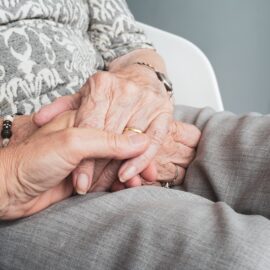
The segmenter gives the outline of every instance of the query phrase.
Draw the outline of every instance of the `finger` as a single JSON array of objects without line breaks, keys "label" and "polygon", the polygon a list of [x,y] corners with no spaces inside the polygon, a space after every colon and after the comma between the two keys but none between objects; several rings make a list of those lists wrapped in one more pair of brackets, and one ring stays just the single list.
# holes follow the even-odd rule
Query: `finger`
[{"label": "finger", "polygon": [[150,144],[146,151],[141,155],[125,162],[121,167],[119,171],[119,178],[121,182],[125,182],[137,175],[141,173],[151,162],[153,160],[165,138],[168,132],[171,116],[165,113],[160,115],[151,123],[149,128],[147,129],[146,134],[150,139]]},{"label": "finger", "polygon": [[91,189],[91,191],[96,192],[100,192],[107,191],[112,187],[113,183],[117,181],[118,179],[118,171],[122,163],[122,161],[116,160],[111,160],[104,169],[98,179],[95,183]]},{"label": "finger", "polygon": [[[90,158],[107,158],[123,160],[139,155],[149,146],[149,138],[144,134],[136,134],[132,136],[126,135],[118,135],[111,133],[107,133],[100,130],[85,128],[70,128],[49,134],[48,133],[42,134],[42,127],[31,139],[27,140],[23,143],[17,146],[17,153],[15,162],[18,162],[18,169],[22,180],[25,176],[26,187],[34,194],[38,195],[56,186],[74,170],[83,159]],[[31,171],[37,172],[36,177],[32,177]],[[12,154],[11,150],[7,149],[8,153]],[[40,188],[32,188],[33,185]],[[30,155],[27,153],[33,153]]]},{"label": "finger", "polygon": [[[93,186],[92,191],[107,191],[118,178],[118,172],[121,166],[122,162],[122,161],[115,160],[111,160],[105,159],[107,160],[99,160],[98,163],[98,170],[103,172],[101,174],[95,182]],[[135,134],[137,134],[131,131],[125,131],[124,134],[131,136]],[[148,174],[153,177],[154,176],[150,175],[150,170],[153,171],[153,167],[150,167],[149,170]]]},{"label": "finger", "polygon": [[157,181],[151,182],[147,181],[143,179],[142,180],[142,186],[156,186],[160,187],[161,185],[161,183]]},{"label": "finger", "polygon": [[142,180],[140,176],[138,175],[134,177],[133,178],[125,183],[125,187],[127,188],[131,188],[141,186],[142,184]]},{"label": "finger", "polygon": [[51,140],[51,148],[56,150],[54,152],[59,154],[63,159],[68,161],[72,164],[75,164],[86,158],[107,158],[123,160],[139,155],[149,146],[149,139],[145,134],[141,134],[125,135],[127,134],[120,135],[112,133],[108,133],[100,130],[88,128],[70,128],[53,134],[48,140]]},{"label": "finger", "polygon": [[164,155],[159,156],[158,154],[156,158],[157,163],[166,164],[170,162],[178,165],[182,167],[187,168],[188,166],[194,158],[196,153],[195,149],[187,146],[181,143],[174,143],[172,148],[171,146],[166,157],[164,157]]},{"label": "finger", "polygon": [[143,171],[142,170],[141,176],[144,180],[149,182],[153,182],[157,180],[157,170],[156,165],[154,161],[152,161],[148,167]]},{"label": "finger", "polygon": [[89,190],[91,188],[93,176],[95,161],[94,159],[86,159],[82,161],[81,161],[80,165],[72,172],[72,175],[73,185],[78,195],[85,195]]},{"label": "finger", "polygon": [[186,170],[183,168],[179,166],[172,163],[168,163],[170,164],[166,164],[166,166],[162,167],[158,167],[158,181],[161,182],[167,182],[172,183],[172,185],[181,185],[184,179]]},{"label": "finger", "polygon": [[[82,127],[88,127],[100,129],[104,129],[105,118],[109,105],[109,100],[106,96],[109,90],[109,86],[105,79],[103,83],[99,82],[99,75],[96,75],[88,80],[81,90],[81,103],[80,107],[77,112],[75,122],[75,126]],[[90,188],[93,181],[93,175],[95,168],[95,162],[92,158],[84,161],[73,171],[73,181],[76,185],[74,186],[78,193],[82,195],[87,193]]]},{"label": "finger", "polygon": [[[95,172],[94,175],[93,185],[90,191],[105,191],[110,189],[114,181],[118,180],[118,171],[122,163],[118,161],[114,160],[104,159],[106,160],[98,160],[98,166],[99,166],[98,170],[103,172],[100,176],[96,177]],[[118,134],[122,134],[126,125],[128,121],[129,115],[119,108],[111,105],[109,110],[106,114],[105,131],[112,131]],[[90,165],[90,161],[88,165],[92,167],[90,168],[96,171],[96,169]]]},{"label": "finger", "polygon": [[112,91],[112,101],[109,109],[106,116],[105,130],[109,131],[113,131],[116,133],[123,133],[124,129],[127,125],[127,124],[134,112],[135,111],[133,111],[136,106],[135,106],[138,101],[138,97],[134,96],[134,94],[137,89],[134,90],[134,86],[133,84],[129,84],[126,88],[126,92],[124,94],[120,91],[117,89],[121,87],[121,85],[117,85],[118,81],[116,79],[115,85],[116,83],[114,91]]},{"label": "finger", "polygon": [[[97,160],[99,161],[95,164],[99,167],[95,168],[94,177],[95,180],[93,181],[94,183],[91,189],[91,191],[96,191],[94,192],[101,191],[106,191],[110,189],[113,183],[117,180],[118,180],[118,173],[120,166],[121,168],[122,161],[105,159],[101,159],[103,160]],[[134,132],[128,131],[123,132],[128,135],[134,135]]]},{"label": "finger", "polygon": [[180,166],[176,165],[177,174],[174,179],[172,184],[175,186],[180,185],[183,183],[185,176],[186,172],[185,168],[184,168]]},{"label": "finger", "polygon": [[69,110],[73,110],[78,109],[78,108],[80,104],[80,97],[81,99],[80,93],[76,93],[76,94],[68,96],[64,96],[57,99],[54,102],[43,107],[33,116],[33,121],[36,125],[41,126],[51,121],[53,118],[62,113]]},{"label": "finger", "polygon": [[81,103],[76,115],[75,126],[78,127],[90,127],[102,129],[104,128],[106,114],[109,108],[110,102],[110,94],[111,84],[110,77],[106,75],[106,76],[100,74],[96,74],[90,78],[82,88],[80,92],[81,94]]},{"label": "finger", "polygon": [[196,126],[178,121],[174,121],[172,125],[171,126],[172,130],[172,135],[175,141],[178,142],[182,143],[189,147],[193,147],[191,148],[197,147],[199,141],[201,136],[201,132]]}]

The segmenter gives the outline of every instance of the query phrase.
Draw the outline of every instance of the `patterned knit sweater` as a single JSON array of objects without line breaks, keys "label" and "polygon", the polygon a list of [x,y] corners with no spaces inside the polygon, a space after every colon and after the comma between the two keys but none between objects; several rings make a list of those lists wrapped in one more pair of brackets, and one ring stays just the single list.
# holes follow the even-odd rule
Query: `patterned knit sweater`
[{"label": "patterned knit sweater", "polygon": [[137,26],[134,19],[127,6],[125,0],[0,0],[0,115],[13,114],[17,112],[28,114],[38,110],[41,106],[49,103],[59,96],[68,95],[78,91],[87,79],[98,70],[102,70],[112,60],[137,48],[150,48],[151,46],[142,32]]}]

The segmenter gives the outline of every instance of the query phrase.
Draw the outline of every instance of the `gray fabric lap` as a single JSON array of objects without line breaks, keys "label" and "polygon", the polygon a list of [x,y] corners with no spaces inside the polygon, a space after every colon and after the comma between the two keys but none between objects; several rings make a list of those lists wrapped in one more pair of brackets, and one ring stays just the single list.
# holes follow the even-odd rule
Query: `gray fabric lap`
[{"label": "gray fabric lap", "polygon": [[268,218],[270,217],[270,147],[269,143],[270,139],[270,115],[261,115],[256,113],[252,113],[241,116],[235,115],[229,112],[224,112],[216,113],[211,108],[198,109],[182,106],[178,106],[175,110],[175,118],[181,120],[194,124],[202,130],[202,136],[197,151],[196,157],[189,167],[186,174],[184,185],[184,190],[200,195],[214,201],[221,201],[225,202],[238,212],[248,214],[257,214],[262,215]]},{"label": "gray fabric lap", "polygon": [[73,197],[50,208],[34,216],[14,222],[0,224],[0,236],[1,242],[6,244],[0,246],[0,269],[169,269],[266,269],[270,262],[267,256],[270,251],[270,228],[268,219],[258,216],[245,216],[236,213],[224,203],[214,203],[199,196],[181,191],[176,191],[155,187],[146,187],[133,189],[111,194],[90,194],[85,197]]},{"label": "gray fabric lap", "polygon": [[250,115],[241,118],[227,112],[215,114],[211,109],[197,109],[181,106],[176,109],[175,118],[197,125],[202,131],[202,139],[199,145],[197,156],[188,169],[183,187],[187,192],[154,187],[135,188],[115,193],[93,193],[83,197],[73,197],[50,208],[34,216],[14,222],[0,223],[0,269],[189,269],[269,269],[270,261],[270,221],[264,217],[269,217],[269,164],[269,116]]}]

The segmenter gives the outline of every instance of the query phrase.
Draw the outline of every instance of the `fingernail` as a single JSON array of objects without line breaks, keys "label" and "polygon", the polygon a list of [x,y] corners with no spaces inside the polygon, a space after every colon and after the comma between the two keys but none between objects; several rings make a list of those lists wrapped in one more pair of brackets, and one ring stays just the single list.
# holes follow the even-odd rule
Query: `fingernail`
[{"label": "fingernail", "polygon": [[136,171],[136,167],[132,166],[128,168],[122,173],[121,174],[120,176],[119,174],[119,178],[120,182],[124,183],[125,182],[129,180],[134,177],[137,173]]},{"label": "fingernail", "polygon": [[144,145],[146,143],[146,139],[145,135],[137,134],[133,134],[135,133],[129,135],[129,136],[132,143],[133,144],[137,146],[142,145]]},{"label": "fingernail", "polygon": [[76,185],[76,190],[79,195],[85,195],[87,193],[88,189],[88,175],[84,174],[80,174],[78,177]]}]

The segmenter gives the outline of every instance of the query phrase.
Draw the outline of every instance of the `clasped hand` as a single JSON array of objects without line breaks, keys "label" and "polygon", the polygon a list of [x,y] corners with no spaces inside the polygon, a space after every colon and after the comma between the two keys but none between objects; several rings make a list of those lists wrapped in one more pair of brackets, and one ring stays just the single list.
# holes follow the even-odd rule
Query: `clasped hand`
[{"label": "clasped hand", "polygon": [[[30,117],[25,116],[19,117],[15,122],[15,131],[10,144],[7,148],[1,150],[1,171],[5,172],[5,181],[0,190],[0,194],[5,194],[7,198],[7,204],[4,210],[0,208],[1,219],[11,219],[30,215],[70,196],[75,186],[78,193],[83,194],[90,191],[98,191],[117,190],[127,187],[137,186],[143,183],[159,183],[155,180],[164,181],[172,180],[175,176],[175,168],[179,167],[175,184],[180,184],[185,174],[185,169],[194,157],[200,135],[200,131],[194,126],[172,120],[172,105],[163,85],[155,78],[155,74],[143,69],[132,69],[113,74],[106,72],[101,72],[91,77],[79,92],[72,96],[63,97],[43,108],[35,116],[34,121],[43,127],[37,128],[30,123],[30,128],[26,126]],[[141,129],[146,134],[137,134],[130,131],[122,134],[126,126]],[[145,80],[138,80],[141,76]]]},{"label": "clasped hand", "polygon": [[[35,121],[40,127],[66,110],[77,110],[74,125],[78,127],[87,127],[99,129],[119,134],[123,133],[126,127],[132,127],[143,131],[148,137],[150,141],[146,150],[139,155],[123,162],[109,159],[98,160],[94,159],[84,159],[73,172],[73,184],[79,194],[84,194],[89,191],[104,191],[110,189],[114,190],[141,185],[142,181],[146,183],[152,183],[156,180],[171,180],[175,177],[176,167],[178,165],[176,184],[180,183],[184,176],[185,169],[194,157],[195,151],[200,135],[199,130],[193,126],[175,122],[172,118],[173,105],[168,94],[154,72],[144,67],[137,65],[131,65],[123,69],[113,72],[98,72],[89,79],[77,94],[60,98],[53,103],[41,109],[35,116]],[[160,158],[165,155],[171,158]]]}]

